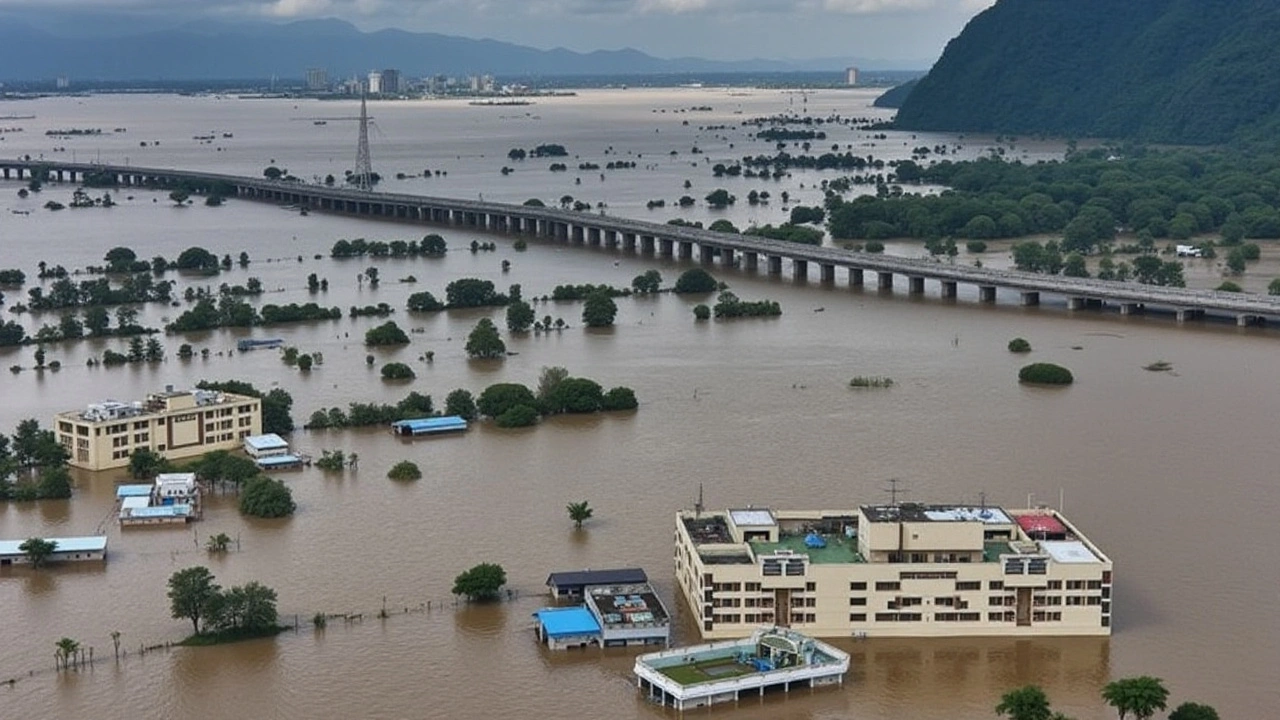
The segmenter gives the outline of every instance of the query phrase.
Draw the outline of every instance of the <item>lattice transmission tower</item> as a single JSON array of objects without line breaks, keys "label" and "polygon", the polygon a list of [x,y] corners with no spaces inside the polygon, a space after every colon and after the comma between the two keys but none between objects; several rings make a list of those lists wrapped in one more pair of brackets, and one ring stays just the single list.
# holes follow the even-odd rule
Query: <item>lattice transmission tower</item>
[{"label": "lattice transmission tower", "polygon": [[369,144],[367,106],[365,96],[362,91],[359,125],[358,143],[354,174],[356,188],[363,191],[370,191],[372,187],[372,168]]}]

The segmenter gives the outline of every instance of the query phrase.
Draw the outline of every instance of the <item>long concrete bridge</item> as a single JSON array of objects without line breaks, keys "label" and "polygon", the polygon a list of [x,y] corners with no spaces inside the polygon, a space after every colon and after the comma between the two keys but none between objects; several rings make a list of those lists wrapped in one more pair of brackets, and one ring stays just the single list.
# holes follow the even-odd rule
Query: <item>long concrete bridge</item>
[{"label": "long concrete bridge", "polygon": [[78,183],[88,176],[120,186],[156,188],[191,187],[198,193],[215,192],[244,199],[291,205],[317,211],[415,223],[457,226],[498,233],[521,234],[584,245],[620,247],[628,251],[685,259],[696,257],[704,264],[723,264],[780,276],[786,260],[795,279],[807,279],[812,266],[822,283],[835,283],[839,268],[851,286],[863,286],[871,272],[880,291],[893,290],[896,278],[905,278],[909,294],[923,294],[926,281],[939,283],[941,298],[955,298],[959,284],[976,286],[979,302],[995,303],[999,287],[1018,292],[1022,305],[1038,305],[1042,294],[1061,296],[1070,310],[1114,304],[1122,314],[1136,313],[1149,306],[1172,312],[1180,322],[1210,314],[1234,317],[1239,325],[1263,324],[1268,318],[1280,318],[1280,296],[1185,289],[976,267],[922,259],[894,257],[644,221],[616,216],[543,207],[393,193],[370,192],[315,184],[184,170],[81,163],[15,160],[0,162],[0,176],[7,180],[24,180],[45,172],[48,181]]}]

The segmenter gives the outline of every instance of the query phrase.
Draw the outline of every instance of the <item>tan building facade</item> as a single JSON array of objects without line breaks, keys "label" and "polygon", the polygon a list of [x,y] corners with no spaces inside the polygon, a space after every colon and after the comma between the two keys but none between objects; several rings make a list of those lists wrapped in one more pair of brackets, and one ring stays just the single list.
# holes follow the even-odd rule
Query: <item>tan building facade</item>
[{"label": "tan building facade", "polygon": [[143,401],[126,403],[109,400],[88,405],[85,410],[59,413],[54,419],[54,431],[58,440],[69,452],[71,466],[95,471],[127,466],[132,453],[143,448],[169,459],[187,458],[218,450],[234,450],[240,447],[245,437],[262,434],[261,400],[257,398],[206,390],[175,391],[170,388],[164,392],[151,394]]},{"label": "tan building facade", "polygon": [[779,511],[751,508],[721,512],[678,512],[675,533],[675,562],[678,585],[705,639],[741,637],[764,623],[790,627],[819,637],[880,636],[910,637],[937,636],[1110,635],[1112,561],[1058,512],[1047,509],[1015,510],[906,503],[835,511]]}]

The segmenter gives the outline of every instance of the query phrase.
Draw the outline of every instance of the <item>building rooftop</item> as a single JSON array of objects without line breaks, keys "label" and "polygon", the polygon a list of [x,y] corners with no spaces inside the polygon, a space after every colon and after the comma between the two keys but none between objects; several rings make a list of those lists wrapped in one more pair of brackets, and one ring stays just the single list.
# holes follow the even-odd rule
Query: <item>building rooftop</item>
[{"label": "building rooftop", "polygon": [[[56,543],[55,552],[95,552],[106,551],[107,538],[103,536],[86,536],[84,537],[67,537],[63,538],[53,537],[43,539]],[[24,553],[20,548],[26,539],[19,540],[0,540],[0,555],[23,555]]]},{"label": "building rooftop", "polygon": [[701,517],[687,517],[683,519],[686,529],[691,539],[696,545],[711,544],[733,544],[734,541],[724,517],[719,515],[708,515]]},{"label": "building rooftop", "polygon": [[784,535],[778,543],[760,542],[749,543],[757,556],[771,554],[779,550],[787,550],[797,554],[807,555],[812,564],[861,563],[866,561],[858,552],[856,538],[847,538],[842,535],[820,535],[812,534],[822,541],[823,545],[819,546],[811,540],[809,535]]},{"label": "building rooftop", "polygon": [[638,584],[599,586],[593,586],[588,590],[586,599],[590,607],[594,609],[605,626],[611,628],[648,627],[666,625],[670,616],[653,589],[646,581]]},{"label": "building rooftop", "polygon": [[771,527],[777,524],[771,509],[756,509],[750,508],[748,509],[733,509],[729,510],[729,514],[735,525],[741,527],[745,526],[752,527]]},{"label": "building rooftop", "polygon": [[116,495],[117,499],[122,498],[138,497],[149,498],[154,486],[150,484],[125,484],[117,486]]},{"label": "building rooftop", "polygon": [[601,627],[592,613],[586,608],[582,606],[569,608],[545,608],[534,613],[548,636],[554,638],[558,637],[596,634],[601,632]]},{"label": "building rooftop", "polygon": [[549,575],[545,584],[549,586],[554,585],[558,587],[599,585],[617,585],[643,583],[648,583],[647,574],[641,568],[623,568],[619,569],[587,570],[577,571],[556,572]]},{"label": "building rooftop", "polygon": [[1066,536],[1069,532],[1065,525],[1054,516],[1046,514],[1028,514],[1018,516],[1016,520],[1018,524],[1029,536],[1043,535],[1055,535]]},{"label": "building rooftop", "polygon": [[1001,508],[989,506],[979,507],[945,505],[928,505],[916,503],[903,503],[895,505],[865,505],[860,508],[870,522],[981,522],[985,524],[1012,524],[1014,520]]},{"label": "building rooftop", "polygon": [[211,406],[231,402],[240,402],[257,399],[218,391],[197,389],[187,390],[175,390],[170,386],[163,392],[150,393],[143,401],[122,402],[110,399],[88,404],[84,410],[75,410],[58,413],[56,417],[87,422],[110,422],[180,409]]},{"label": "building rooftop", "polygon": [[273,433],[261,434],[263,435],[249,436],[244,438],[245,445],[255,450],[259,451],[281,449],[288,449],[288,443],[277,434]]},{"label": "building rooftop", "polygon": [[1091,551],[1087,547],[1084,543],[1076,540],[1068,541],[1043,541],[1039,543],[1042,550],[1053,558],[1055,562],[1066,564],[1084,564],[1100,562],[1099,558]]}]

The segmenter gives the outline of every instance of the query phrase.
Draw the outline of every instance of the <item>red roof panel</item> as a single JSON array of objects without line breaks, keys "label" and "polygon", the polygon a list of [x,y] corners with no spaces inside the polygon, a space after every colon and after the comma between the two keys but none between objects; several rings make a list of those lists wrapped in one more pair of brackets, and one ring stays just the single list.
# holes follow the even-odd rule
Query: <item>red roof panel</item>
[{"label": "red roof panel", "polygon": [[1067,534],[1068,530],[1057,518],[1051,515],[1022,515],[1017,517],[1017,522],[1024,531],[1029,534]]}]

